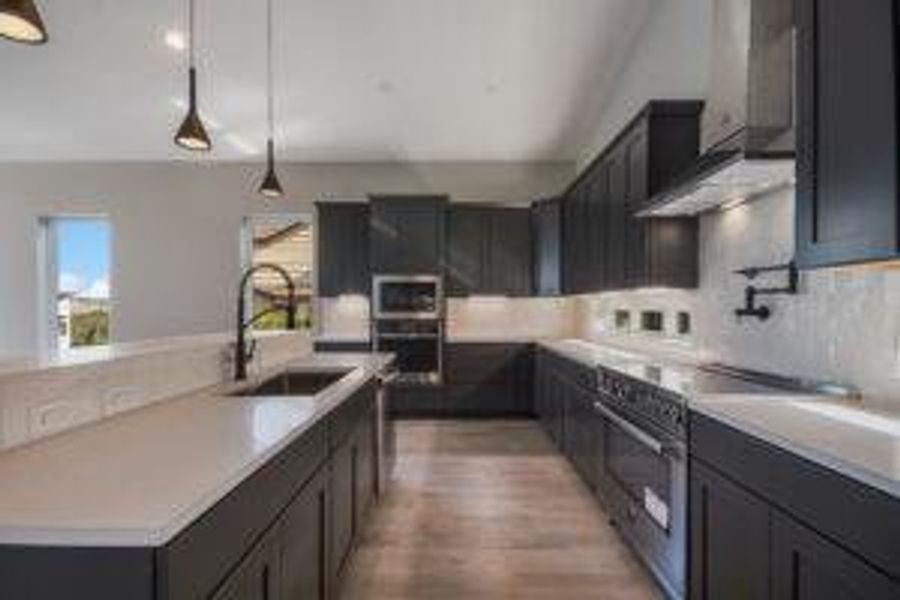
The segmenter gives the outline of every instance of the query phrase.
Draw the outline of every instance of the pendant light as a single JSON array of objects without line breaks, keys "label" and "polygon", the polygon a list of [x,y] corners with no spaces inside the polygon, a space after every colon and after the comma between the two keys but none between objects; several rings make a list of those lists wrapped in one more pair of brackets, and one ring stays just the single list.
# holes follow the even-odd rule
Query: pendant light
[{"label": "pendant light", "polygon": [[0,0],[0,36],[17,42],[35,45],[44,44],[47,40],[47,34],[43,22],[36,6],[34,0]]},{"label": "pendant light", "polygon": [[273,42],[273,17],[272,0],[267,0],[267,123],[268,129],[267,152],[267,168],[265,176],[259,189],[260,194],[268,198],[277,198],[283,196],[284,192],[275,171],[274,121]]},{"label": "pendant light", "polygon": [[188,0],[189,4],[188,26],[189,30],[188,50],[189,54],[189,98],[188,113],[176,134],[175,139],[176,144],[190,151],[209,151],[212,147],[211,141],[203,124],[197,109],[195,39],[195,0]]}]

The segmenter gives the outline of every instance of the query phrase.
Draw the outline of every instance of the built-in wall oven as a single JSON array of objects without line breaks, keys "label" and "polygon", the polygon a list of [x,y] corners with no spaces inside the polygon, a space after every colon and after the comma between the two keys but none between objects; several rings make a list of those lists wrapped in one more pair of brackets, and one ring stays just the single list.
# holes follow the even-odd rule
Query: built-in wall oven
[{"label": "built-in wall oven", "polygon": [[444,319],[444,303],[442,278],[432,275],[378,275],[373,278],[373,306],[371,328],[374,351],[394,353],[398,373],[397,382],[407,384],[438,384],[442,382],[443,366]]},{"label": "built-in wall oven", "polygon": [[686,583],[686,522],[687,460],[684,401],[676,395],[602,367],[598,375],[598,390],[594,410],[603,423],[601,461],[598,489],[617,527],[661,583],[672,598],[684,598]]},{"label": "built-in wall oven", "polygon": [[443,319],[443,286],[441,277],[428,274],[420,275],[377,275],[373,277],[373,318],[378,319],[396,319],[437,320]]}]

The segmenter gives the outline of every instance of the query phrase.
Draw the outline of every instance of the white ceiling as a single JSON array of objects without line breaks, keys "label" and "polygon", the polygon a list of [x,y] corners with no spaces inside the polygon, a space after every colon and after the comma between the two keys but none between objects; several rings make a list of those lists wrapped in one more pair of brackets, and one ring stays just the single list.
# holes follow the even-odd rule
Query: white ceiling
[{"label": "white ceiling", "polygon": [[[654,0],[275,0],[278,137],[283,157],[299,161],[455,161],[572,159],[589,135],[590,118],[598,114]],[[170,141],[182,116],[186,85],[186,55],[165,45],[166,31],[184,28],[186,0],[38,0],[51,37],[48,46],[33,48],[0,41],[0,70],[4,75],[0,106],[0,160],[165,160],[185,157]],[[265,139],[265,0],[198,0],[201,111],[214,131],[214,160],[258,160]]]}]

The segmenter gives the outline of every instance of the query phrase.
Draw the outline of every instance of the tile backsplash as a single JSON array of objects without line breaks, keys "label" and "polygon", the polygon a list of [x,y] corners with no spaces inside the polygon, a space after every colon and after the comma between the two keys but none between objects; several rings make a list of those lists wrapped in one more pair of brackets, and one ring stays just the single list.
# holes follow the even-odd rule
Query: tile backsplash
[{"label": "tile backsplash", "polygon": [[[792,259],[794,251],[794,190],[784,190],[738,207],[701,216],[700,234],[700,286],[698,290],[644,290],[593,295],[578,297],[579,330],[583,336],[597,339],[615,335],[616,310],[630,310],[632,323],[642,310],[663,310],[665,336],[683,340],[701,353],[724,362],[755,369],[853,384],[869,395],[891,402],[900,402],[900,271],[874,268],[827,269],[801,273],[799,294],[795,296],[760,296],[760,303],[773,309],[770,320],[738,319],[733,311],[742,304],[747,280],[733,271],[746,267],[782,264]],[[768,286],[783,286],[785,273],[761,274],[753,283]],[[678,336],[678,312],[691,314],[691,334]]]}]

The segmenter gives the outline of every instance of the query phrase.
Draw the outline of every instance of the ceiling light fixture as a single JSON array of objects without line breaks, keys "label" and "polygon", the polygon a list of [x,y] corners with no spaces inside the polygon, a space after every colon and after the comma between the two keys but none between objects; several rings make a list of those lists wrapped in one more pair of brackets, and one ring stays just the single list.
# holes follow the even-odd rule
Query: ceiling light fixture
[{"label": "ceiling light fixture", "polygon": [[276,174],[275,167],[274,122],[273,41],[273,13],[272,0],[267,0],[267,91],[268,95],[267,114],[268,137],[267,144],[267,168],[265,176],[259,190],[260,194],[268,198],[277,198],[283,196],[284,192]]},{"label": "ceiling light fixture", "polygon": [[189,6],[188,24],[189,28],[188,36],[189,62],[189,94],[188,113],[177,132],[175,138],[176,144],[190,151],[208,151],[212,149],[212,144],[200,117],[197,107],[196,88],[195,43],[195,0],[188,0]]},{"label": "ceiling light fixture", "polygon": [[164,38],[165,44],[169,47],[179,52],[187,49],[187,42],[184,36],[180,31],[170,30],[165,33]]},{"label": "ceiling light fixture", "polygon": [[45,43],[48,36],[39,12],[33,0],[0,0],[0,36],[21,43],[36,45]]}]

